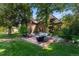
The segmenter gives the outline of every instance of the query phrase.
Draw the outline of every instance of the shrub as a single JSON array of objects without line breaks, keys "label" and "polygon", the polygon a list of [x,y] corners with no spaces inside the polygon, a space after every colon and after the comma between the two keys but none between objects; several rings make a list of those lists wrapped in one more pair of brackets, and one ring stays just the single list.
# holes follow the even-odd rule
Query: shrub
[{"label": "shrub", "polygon": [[23,26],[22,24],[19,30],[19,33],[22,34],[26,34],[27,33],[27,29],[26,25],[23,24]]}]

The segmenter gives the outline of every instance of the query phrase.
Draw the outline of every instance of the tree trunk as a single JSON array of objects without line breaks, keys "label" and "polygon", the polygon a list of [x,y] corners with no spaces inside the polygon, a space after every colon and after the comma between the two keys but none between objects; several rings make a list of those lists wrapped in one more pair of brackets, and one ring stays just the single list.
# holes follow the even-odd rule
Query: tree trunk
[{"label": "tree trunk", "polygon": [[8,34],[10,35],[12,32],[12,27],[10,25],[8,28]]},{"label": "tree trunk", "polygon": [[49,15],[46,15],[46,22],[45,20],[46,26],[46,32],[49,33],[49,28],[50,20]]}]

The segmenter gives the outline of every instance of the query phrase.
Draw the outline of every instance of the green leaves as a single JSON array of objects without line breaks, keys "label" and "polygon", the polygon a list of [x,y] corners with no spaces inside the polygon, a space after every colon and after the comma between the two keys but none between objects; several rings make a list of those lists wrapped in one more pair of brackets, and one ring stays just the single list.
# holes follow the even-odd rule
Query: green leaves
[{"label": "green leaves", "polygon": [[19,23],[21,23],[21,21],[27,22],[26,21],[28,18],[29,20],[32,15],[32,12],[29,4],[23,4],[17,3],[19,4],[3,4],[3,7],[6,7],[4,8],[1,7],[0,9],[3,14],[0,15],[0,18],[6,21],[3,22],[3,24],[7,24],[5,23],[9,24],[5,26],[11,25],[14,26],[14,25],[17,26],[14,24]]},{"label": "green leaves", "polygon": [[[0,15],[1,20],[0,18],[0,25],[2,26],[9,27],[13,28],[11,27],[18,27],[20,23],[21,24],[27,24],[27,22],[32,16],[32,12],[31,8],[29,4],[22,4],[18,3],[18,4],[13,3],[11,4],[6,4],[0,5],[1,6],[0,11],[3,13],[1,14]],[[4,8],[2,8],[3,5]]]}]

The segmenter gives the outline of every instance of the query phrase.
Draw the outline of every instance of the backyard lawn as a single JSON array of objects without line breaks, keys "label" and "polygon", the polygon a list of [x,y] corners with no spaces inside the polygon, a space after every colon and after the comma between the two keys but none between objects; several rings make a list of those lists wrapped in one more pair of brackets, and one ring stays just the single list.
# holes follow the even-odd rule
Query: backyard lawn
[{"label": "backyard lawn", "polygon": [[[34,44],[30,43],[24,41],[19,39],[20,38],[15,38],[15,41],[9,42],[0,42],[0,55],[3,56],[1,55],[8,56],[70,56],[68,55],[72,56],[75,55],[73,56],[78,56],[79,54],[79,47],[73,46],[75,45],[72,45],[68,44],[70,45],[66,44],[56,43],[50,45],[51,50],[45,50],[38,46]],[[1,39],[0,38],[0,40],[1,40]]]},{"label": "backyard lawn", "polygon": [[[0,56],[79,56],[79,4],[74,4],[76,3],[71,4],[69,3],[67,4],[63,3],[65,4],[59,3],[61,4],[49,3],[51,4],[47,3],[40,3],[42,4],[34,3],[36,4],[32,3],[10,3],[12,4],[6,3],[1,3],[0,6]],[[40,44],[41,43],[43,44]]]}]

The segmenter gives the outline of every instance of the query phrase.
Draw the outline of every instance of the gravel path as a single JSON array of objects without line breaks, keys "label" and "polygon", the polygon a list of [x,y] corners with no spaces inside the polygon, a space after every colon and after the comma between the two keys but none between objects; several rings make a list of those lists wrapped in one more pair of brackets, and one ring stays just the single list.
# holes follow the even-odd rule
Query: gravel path
[{"label": "gravel path", "polygon": [[0,42],[9,42],[14,41],[14,39],[0,39]]},{"label": "gravel path", "polygon": [[35,37],[30,37],[32,38],[21,38],[24,40],[31,43],[35,44],[39,46],[42,46],[42,42],[41,44],[38,43]]}]

